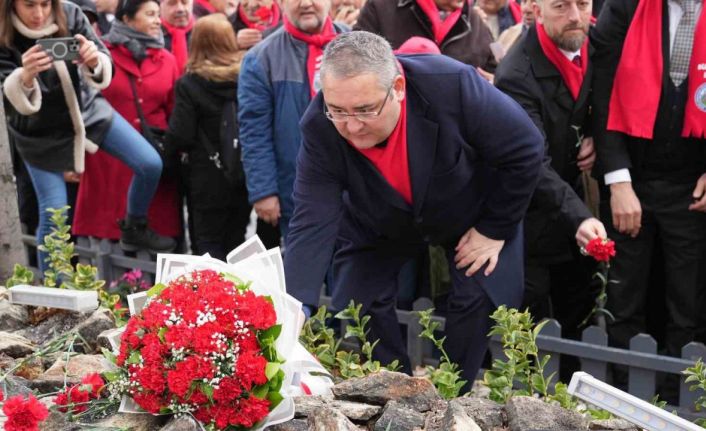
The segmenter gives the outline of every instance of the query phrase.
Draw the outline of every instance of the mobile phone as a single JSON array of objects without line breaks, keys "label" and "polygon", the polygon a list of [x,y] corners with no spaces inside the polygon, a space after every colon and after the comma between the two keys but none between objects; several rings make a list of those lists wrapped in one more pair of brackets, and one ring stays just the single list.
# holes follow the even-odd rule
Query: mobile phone
[{"label": "mobile phone", "polygon": [[61,37],[59,38],[55,38],[37,39],[36,44],[40,45],[45,52],[56,61],[71,61],[79,59],[80,42],[73,37]]}]

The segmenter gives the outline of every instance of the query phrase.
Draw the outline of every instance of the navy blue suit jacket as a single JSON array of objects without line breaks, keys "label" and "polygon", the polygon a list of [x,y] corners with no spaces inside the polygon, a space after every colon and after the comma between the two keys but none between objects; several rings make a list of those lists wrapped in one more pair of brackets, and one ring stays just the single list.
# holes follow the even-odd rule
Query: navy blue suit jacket
[{"label": "navy blue suit jacket", "polygon": [[[339,227],[358,248],[379,250],[379,256],[400,254],[423,243],[440,244],[452,250],[465,232],[472,227],[488,237],[506,240],[496,271],[488,277],[478,274],[473,276],[495,304],[520,305],[523,286],[521,223],[537,181],[543,154],[543,137],[521,107],[480,77],[472,67],[440,55],[399,56],[406,77],[408,160],[414,204],[408,205],[366,158],[344,140],[324,114],[322,93],[314,98],[301,121],[303,141],[299,152],[294,192],[295,211],[291,221],[285,256],[285,272],[288,291],[306,304],[317,304],[321,284],[331,259]],[[355,300],[366,303],[375,292],[364,293],[362,287],[351,286]],[[385,265],[385,258],[361,266],[360,271],[376,271],[375,265]],[[337,286],[346,286],[347,282],[335,274]]]}]

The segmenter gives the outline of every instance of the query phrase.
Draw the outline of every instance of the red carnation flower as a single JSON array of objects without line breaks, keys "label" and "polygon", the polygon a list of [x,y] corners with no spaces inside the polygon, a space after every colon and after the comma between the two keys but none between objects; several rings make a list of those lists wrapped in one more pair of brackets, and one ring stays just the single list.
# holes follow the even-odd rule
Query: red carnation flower
[{"label": "red carnation flower", "polygon": [[231,419],[230,425],[241,426],[248,428],[253,426],[266,417],[269,412],[270,401],[251,396],[248,399],[242,398],[240,399],[234,415]]},{"label": "red carnation flower", "polygon": [[596,261],[603,262],[609,262],[612,257],[616,254],[614,241],[606,239],[599,238],[595,238],[589,241],[585,247],[585,250],[588,255],[593,257]]},{"label": "red carnation flower", "polygon": [[271,8],[266,7],[262,6],[255,11],[255,15],[259,18],[260,21],[264,22],[268,22],[271,20],[272,16],[272,12]]},{"label": "red carnation flower", "polygon": [[88,403],[90,399],[90,392],[81,389],[79,385],[74,385],[66,390],[66,389],[58,394],[54,401],[55,404],[59,406],[65,406],[59,408],[59,411],[65,413],[69,411],[70,406],[72,413],[77,414],[86,411],[88,407],[86,403]]},{"label": "red carnation flower", "polygon": [[3,406],[3,412],[7,417],[4,427],[5,431],[38,431],[40,422],[44,421],[49,415],[48,409],[31,394],[26,401],[21,395],[17,395],[8,399]]},{"label": "red carnation flower", "polygon": [[235,400],[239,398],[242,392],[241,386],[240,382],[233,378],[229,377],[225,377],[220,381],[218,385],[218,389],[214,391],[213,397],[215,401],[222,402],[229,402]]},{"label": "red carnation flower", "polygon": [[240,354],[236,363],[236,375],[241,381],[244,387],[249,390],[255,385],[261,385],[267,382],[267,378],[265,373],[265,369],[267,364],[267,360],[254,351],[248,351]]},{"label": "red carnation flower", "polygon": [[2,390],[0,388],[0,401],[1,403],[4,399],[4,394]]},{"label": "red carnation flower", "polygon": [[81,381],[81,385],[90,385],[91,389],[90,391],[92,396],[95,398],[98,398],[100,390],[106,385],[103,379],[100,374],[96,373],[92,373],[83,377]]},{"label": "red carnation flower", "polygon": [[163,404],[163,400],[159,397],[153,394],[147,393],[137,393],[132,396],[134,401],[143,409],[148,412],[154,414],[158,414]]},{"label": "red carnation flower", "polygon": [[273,304],[264,297],[255,295],[252,291],[246,291],[239,299],[239,318],[245,322],[249,322],[254,329],[263,330],[267,329],[276,323],[276,313]]}]

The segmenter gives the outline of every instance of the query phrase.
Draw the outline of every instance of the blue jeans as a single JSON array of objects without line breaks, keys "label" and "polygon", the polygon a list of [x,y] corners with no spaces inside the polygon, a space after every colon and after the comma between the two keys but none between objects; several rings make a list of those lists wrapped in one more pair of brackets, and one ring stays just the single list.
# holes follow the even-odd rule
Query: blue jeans
[{"label": "blue jeans", "polygon": [[[162,169],[162,162],[160,156],[144,137],[129,124],[124,118],[114,111],[112,123],[101,145],[101,149],[125,163],[134,173],[128,192],[127,201],[127,214],[133,217],[146,217],[149,206],[158,185]],[[46,209],[51,208],[59,209],[67,204],[66,187],[62,172],[47,171],[33,166],[25,162],[37,196],[39,211],[39,222],[37,230],[37,244],[43,244],[45,236],[51,232],[50,216]],[[47,267],[45,260],[46,253],[38,251],[39,269],[43,272]]]}]

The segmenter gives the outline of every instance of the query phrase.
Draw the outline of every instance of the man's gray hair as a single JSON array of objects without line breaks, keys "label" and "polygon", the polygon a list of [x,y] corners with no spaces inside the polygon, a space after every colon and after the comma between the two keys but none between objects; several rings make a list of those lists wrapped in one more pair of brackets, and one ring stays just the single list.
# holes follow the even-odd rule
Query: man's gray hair
[{"label": "man's gray hair", "polygon": [[392,85],[395,77],[400,74],[395,56],[389,43],[383,38],[375,34],[364,31],[355,31],[341,34],[327,45],[323,55],[320,73],[322,80],[325,74],[340,78],[349,78],[369,73],[377,76],[379,85],[385,90]]}]

